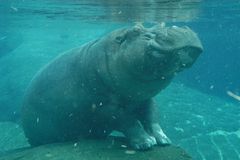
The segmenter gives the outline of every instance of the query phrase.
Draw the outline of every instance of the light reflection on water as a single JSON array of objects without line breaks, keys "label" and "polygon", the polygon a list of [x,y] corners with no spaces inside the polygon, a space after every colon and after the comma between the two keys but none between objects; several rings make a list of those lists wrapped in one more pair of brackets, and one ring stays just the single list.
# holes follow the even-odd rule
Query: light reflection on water
[{"label": "light reflection on water", "polygon": [[165,21],[177,22],[181,21],[186,22],[191,21],[197,18],[201,9],[200,5],[202,0],[174,0],[170,1],[162,0],[120,0],[77,0],[65,1],[59,0],[49,1],[45,0],[36,2],[32,0],[15,0],[4,4],[6,6],[0,6],[4,11],[6,17],[6,13],[10,14],[12,19],[14,17],[21,18],[26,18],[29,16],[37,15],[38,16],[40,15],[50,19],[59,19],[76,20],[92,22],[106,21],[117,22],[134,22],[138,21],[151,22],[158,22]]}]

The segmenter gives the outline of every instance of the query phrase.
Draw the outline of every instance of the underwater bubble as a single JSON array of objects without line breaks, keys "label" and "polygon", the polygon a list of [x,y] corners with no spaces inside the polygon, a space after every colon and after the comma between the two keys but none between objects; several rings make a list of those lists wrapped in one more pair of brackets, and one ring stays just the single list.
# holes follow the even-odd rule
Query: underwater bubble
[{"label": "underwater bubble", "polygon": [[135,154],[137,152],[133,150],[127,150],[126,149],[125,154]]}]

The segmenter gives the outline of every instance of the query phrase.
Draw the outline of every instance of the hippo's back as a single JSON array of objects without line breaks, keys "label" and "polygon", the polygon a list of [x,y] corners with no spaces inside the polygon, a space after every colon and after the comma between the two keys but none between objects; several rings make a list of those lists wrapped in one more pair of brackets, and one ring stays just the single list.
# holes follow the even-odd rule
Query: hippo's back
[{"label": "hippo's back", "polygon": [[41,70],[37,74],[33,79],[25,94],[22,110],[22,123],[24,131],[29,141],[33,145],[37,145],[56,142],[74,139],[84,130],[84,117],[78,115],[86,115],[86,111],[85,107],[90,105],[91,98],[85,91],[83,86],[81,85],[84,80],[84,76],[85,72],[81,66],[80,62],[84,53],[83,47],[77,48],[63,54],[47,65]]}]

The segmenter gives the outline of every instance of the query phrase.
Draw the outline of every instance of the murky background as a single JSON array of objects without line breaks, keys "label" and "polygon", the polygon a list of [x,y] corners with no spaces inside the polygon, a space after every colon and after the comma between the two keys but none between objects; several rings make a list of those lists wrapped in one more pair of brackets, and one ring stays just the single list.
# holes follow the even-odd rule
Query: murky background
[{"label": "murky background", "polygon": [[223,1],[179,0],[172,1],[162,0],[84,0],[48,0],[37,1],[31,0],[0,0],[0,153],[13,149],[28,145],[18,124],[20,117],[19,111],[24,92],[34,74],[42,67],[59,54],[64,51],[104,35],[117,28],[131,26],[136,22],[142,22],[147,26],[166,21],[166,25],[187,25],[198,33],[204,47],[204,52],[193,67],[176,77],[173,83],[157,97],[162,112],[161,123],[174,144],[179,145],[185,149],[196,159],[226,159],[231,160],[240,159],[240,115],[240,62],[240,29],[240,1],[236,0]]}]

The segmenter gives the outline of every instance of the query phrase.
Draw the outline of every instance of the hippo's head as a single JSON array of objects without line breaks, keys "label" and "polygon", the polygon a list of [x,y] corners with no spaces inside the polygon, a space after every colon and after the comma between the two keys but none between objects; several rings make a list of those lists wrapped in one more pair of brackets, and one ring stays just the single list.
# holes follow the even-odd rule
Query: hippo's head
[{"label": "hippo's head", "polygon": [[180,27],[174,26],[170,27],[166,27],[162,25],[157,25],[151,28],[145,28],[141,25],[137,25],[129,29],[124,29],[115,31],[109,35],[108,39],[111,39],[111,45],[110,50],[113,61],[117,60],[119,65],[120,66],[130,72],[132,75],[140,77],[147,80],[152,80],[157,79],[163,77],[171,77],[178,72],[182,71],[183,69],[191,67],[198,57],[203,50],[201,43],[198,37],[192,30],[187,27]]}]

